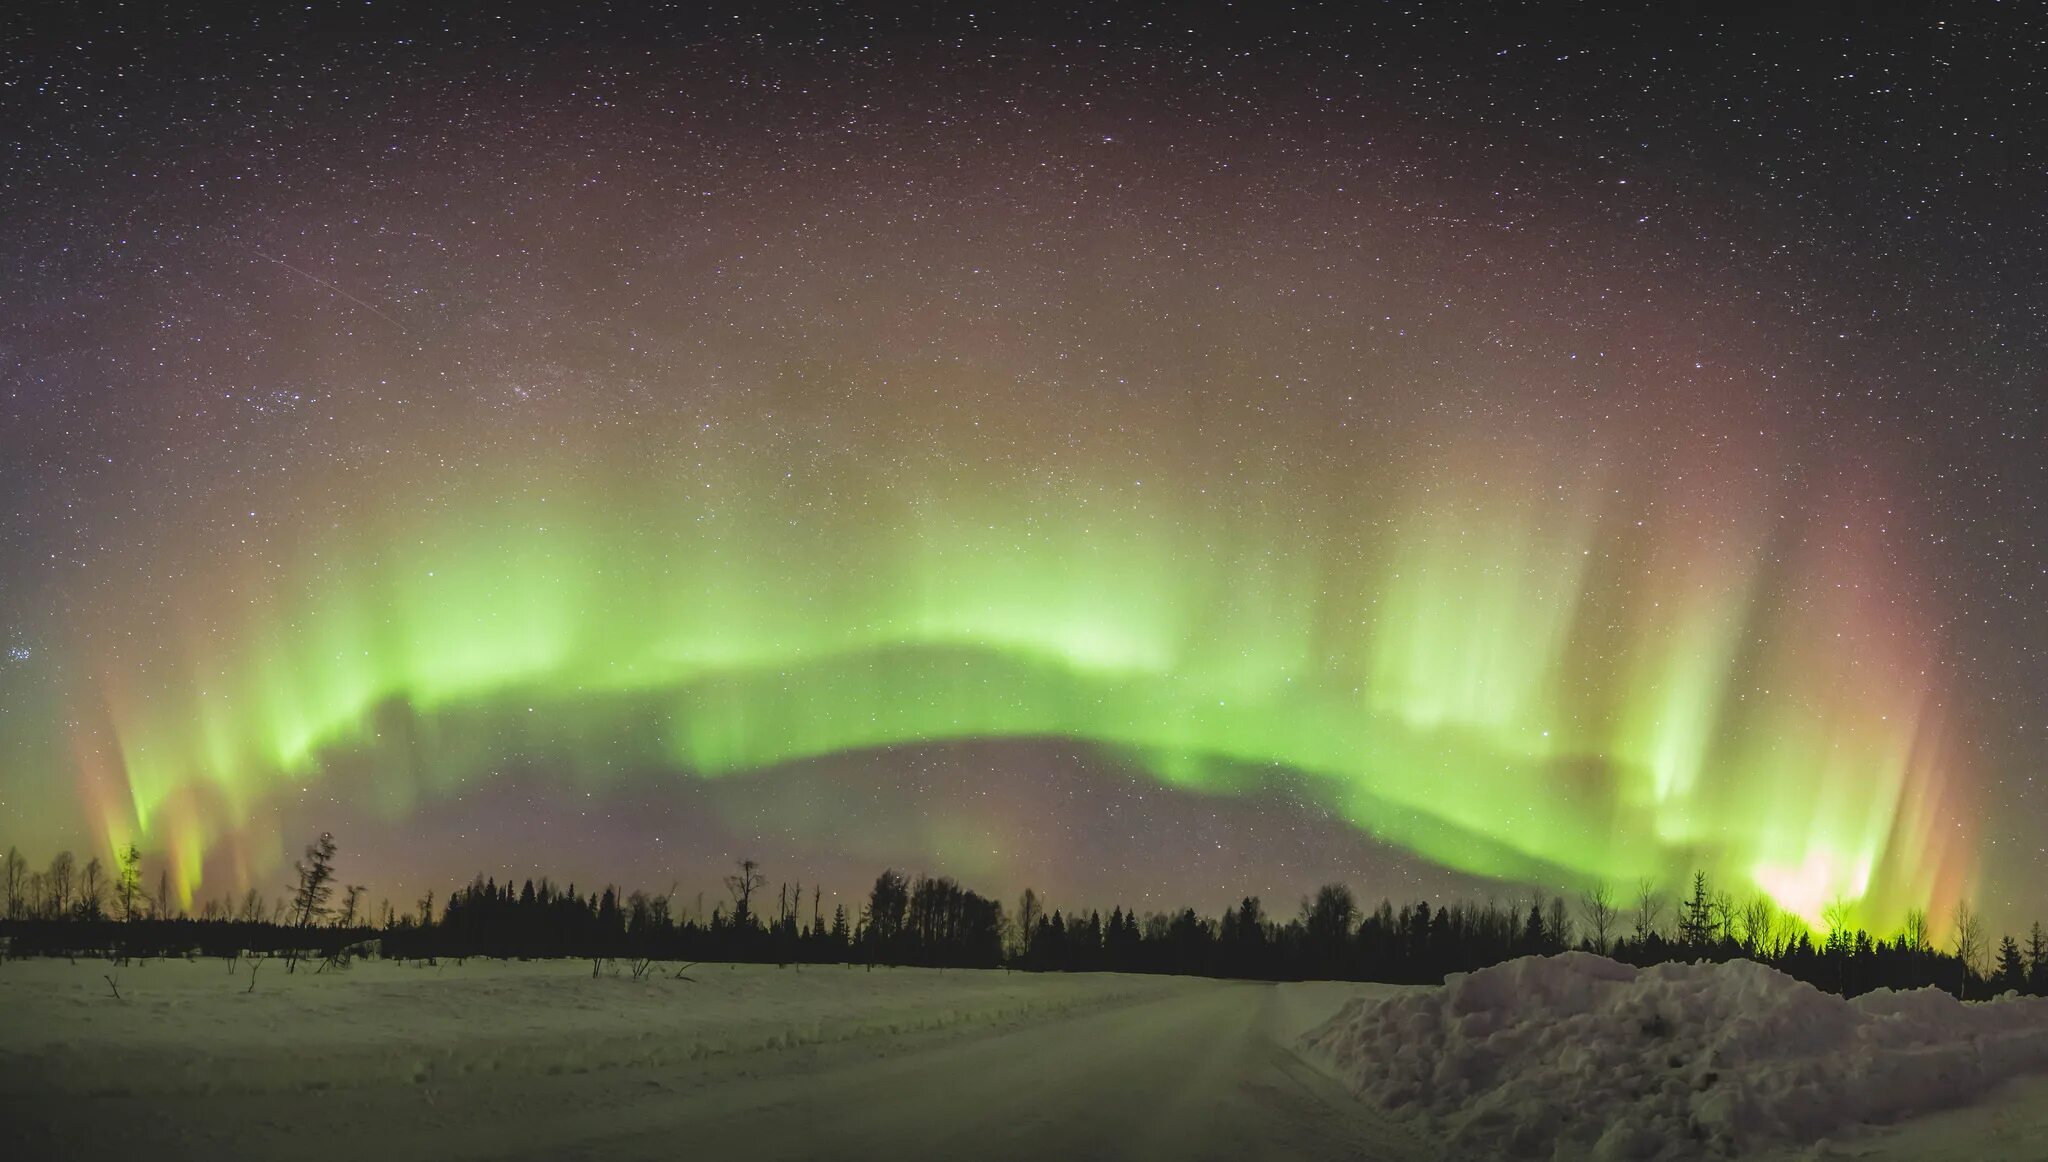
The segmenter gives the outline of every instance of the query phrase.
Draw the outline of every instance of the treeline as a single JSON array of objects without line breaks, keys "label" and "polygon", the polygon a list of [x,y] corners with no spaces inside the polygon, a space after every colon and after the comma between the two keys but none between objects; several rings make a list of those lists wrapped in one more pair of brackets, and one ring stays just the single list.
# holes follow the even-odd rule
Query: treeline
[{"label": "treeline", "polygon": [[821,889],[813,884],[806,913],[804,885],[781,884],[770,902],[765,874],[749,859],[724,881],[728,896],[706,916],[676,917],[671,894],[623,893],[611,885],[583,896],[573,884],[558,888],[546,878],[515,885],[481,877],[451,895],[437,921],[415,923],[408,917],[379,932],[384,954],[407,956],[590,957],[793,963],[862,963],[943,967],[993,967],[1004,963],[1003,907],[943,877],[908,878],[886,870],[877,879],[859,916],[849,916],[844,904],[824,913]]},{"label": "treeline", "polygon": [[1900,933],[1883,939],[1848,923],[1846,907],[1829,908],[1820,935],[1758,894],[1741,903],[1697,873],[1686,896],[1670,901],[1645,881],[1625,908],[1605,888],[1518,905],[1382,901],[1367,912],[1346,885],[1325,885],[1282,920],[1252,896],[1218,918],[1195,912],[1062,911],[1026,889],[1013,911],[947,878],[882,872],[857,910],[824,907],[820,887],[781,882],[773,894],[759,864],[741,860],[711,910],[678,908],[674,895],[528,880],[517,885],[481,875],[437,904],[432,892],[405,910],[366,907],[360,886],[336,891],[333,839],[326,835],[308,849],[288,895],[272,903],[255,893],[202,906],[198,916],[175,915],[163,896],[143,894],[132,848],[120,855],[113,878],[79,874],[69,859],[34,877],[7,855],[5,945],[9,954],[142,956],[267,954],[339,964],[358,952],[421,959],[469,956],[886,965],[1189,974],[1267,980],[1346,979],[1425,984],[1517,957],[1581,949],[1642,966],[1669,961],[1754,959],[1836,994],[1933,985],[1972,999],[2009,991],[2048,996],[2048,937],[2037,922],[2022,942],[2008,936],[1992,951],[1975,912],[1959,904],[1949,945],[1936,947],[1925,912],[1909,913]]},{"label": "treeline", "polygon": [[1700,873],[1689,896],[1668,908],[1652,887],[1643,887],[1627,923],[1605,888],[1587,891],[1575,910],[1560,896],[1512,907],[1496,903],[1394,904],[1386,899],[1366,913],[1345,884],[1324,885],[1283,923],[1268,917],[1256,896],[1215,920],[1190,910],[1138,917],[1120,910],[1064,918],[1058,911],[1030,919],[1041,907],[1029,891],[1019,903],[1028,933],[1010,962],[1018,968],[1188,973],[1258,979],[1349,979],[1422,984],[1523,956],[1586,950],[1640,966],[1673,961],[1753,959],[1828,991],[1852,996],[1878,988],[1940,987],[1971,999],[2009,991],[2048,996],[2048,935],[2035,923],[2024,946],[2007,936],[1989,965],[1981,963],[1982,925],[1967,906],[1957,909],[1958,949],[1940,950],[1930,942],[1924,915],[1910,917],[1906,933],[1886,940],[1838,922],[1817,940],[1804,924],[1759,897],[1740,909],[1726,905]]}]

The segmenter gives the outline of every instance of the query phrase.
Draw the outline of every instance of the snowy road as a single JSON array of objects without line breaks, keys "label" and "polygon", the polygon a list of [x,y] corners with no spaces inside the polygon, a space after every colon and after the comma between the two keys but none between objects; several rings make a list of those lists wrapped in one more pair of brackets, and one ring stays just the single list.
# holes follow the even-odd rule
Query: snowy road
[{"label": "snowy road", "polygon": [[613,1157],[654,1157],[675,1143],[678,1125],[694,1125],[700,1146],[762,1158],[815,1157],[822,1132],[846,1157],[998,1158],[1060,1157],[1405,1159],[1421,1156],[1415,1147],[1279,1044],[1280,998],[1272,987],[1224,985],[1198,992],[1124,1003],[1081,1015],[887,1052],[816,1058],[736,1083],[712,1084],[669,1100],[633,1100],[575,1124],[568,1139],[530,1152],[533,1158],[552,1156],[562,1144]]},{"label": "snowy road", "polygon": [[[698,984],[576,980],[574,967],[504,966],[536,979],[405,981],[396,969],[361,967],[342,989],[300,979],[270,982],[278,995],[264,1008],[238,1004],[207,967],[175,964],[128,974],[126,1008],[91,993],[84,965],[54,993],[12,994],[9,979],[60,968],[15,964],[0,972],[0,998],[40,1005],[43,1019],[20,1053],[0,1047],[0,1119],[48,1156],[413,1158],[1303,1158],[1408,1160],[1431,1152],[1363,1107],[1284,1046],[1360,987],[985,973],[698,971]],[[150,1008],[144,988],[166,984],[167,1004]],[[210,1045],[208,1020],[229,1030]],[[203,996],[168,1000],[188,984]],[[543,996],[548,1018],[529,1021]]]},{"label": "snowy road", "polygon": [[685,1139],[703,1149],[755,1158],[817,1157],[821,1140],[846,1157],[1001,1158],[1057,1157],[1406,1159],[1420,1156],[1416,1149],[1278,1043],[1280,999],[1272,987],[1224,985],[1196,992],[1118,1003],[1090,1012],[996,1030],[776,1060],[739,1077],[706,1081],[678,1093],[622,1094],[568,1120],[513,1155],[546,1159],[567,1149],[620,1158],[659,1157]]}]

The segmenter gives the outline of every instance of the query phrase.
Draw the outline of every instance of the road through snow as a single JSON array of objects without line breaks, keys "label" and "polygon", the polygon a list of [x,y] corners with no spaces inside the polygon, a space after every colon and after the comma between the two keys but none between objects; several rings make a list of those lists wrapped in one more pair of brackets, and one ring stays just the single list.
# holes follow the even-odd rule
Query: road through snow
[{"label": "road through snow", "polygon": [[[61,973],[18,962],[0,973],[0,998],[43,1008],[32,1035],[0,1049],[0,1117],[47,1157],[105,1154],[162,1158],[909,1158],[1419,1159],[1433,1152],[1344,1092],[1287,1048],[1298,1033],[1368,985],[1271,985],[1179,979],[1011,974],[693,969],[703,990],[677,982],[576,981],[560,967],[505,966],[545,978],[548,996],[612,997],[561,1020],[518,1026],[538,997],[524,980],[362,986],[365,978],[398,970],[359,965],[343,1000],[302,979],[270,982],[280,995],[268,1008],[240,1011],[219,986],[184,1005],[125,1011],[75,985],[25,996],[8,986],[29,972]],[[175,997],[174,973],[213,979],[214,969],[175,964],[127,974],[131,996],[145,979]],[[807,1002],[838,1020],[777,1017]],[[207,1022],[229,1022],[220,1044],[206,1048]],[[292,997],[322,998],[325,1007],[294,1007]]]},{"label": "road through snow", "polygon": [[633,1102],[595,1127],[574,1130],[575,1145],[597,1144],[606,1157],[652,1157],[673,1140],[676,1117],[710,1129],[698,1137],[706,1146],[762,1158],[816,1157],[821,1133],[849,1156],[945,1158],[1285,1158],[1404,1159],[1418,1156],[1418,1148],[1281,1045],[1282,999],[1271,986],[1222,985],[1195,992],[1115,1004],[1097,1011],[917,1047],[907,1052],[829,1061],[818,1058],[750,1085],[711,1085],[676,1102]]}]

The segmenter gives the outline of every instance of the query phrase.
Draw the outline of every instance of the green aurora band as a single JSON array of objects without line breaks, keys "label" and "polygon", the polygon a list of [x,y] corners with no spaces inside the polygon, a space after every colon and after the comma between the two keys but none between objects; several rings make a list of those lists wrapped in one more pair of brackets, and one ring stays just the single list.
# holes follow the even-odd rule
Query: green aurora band
[{"label": "green aurora band", "polygon": [[1499,879],[1561,886],[1708,870],[1726,885],[1763,891],[1811,923],[1836,899],[1883,923],[1907,906],[1942,906],[1968,885],[1970,851],[1954,820],[1969,783],[1944,737],[1938,671],[1859,512],[1831,510],[1789,521],[1741,463],[1649,471],[1582,456],[1569,471],[1543,436],[1423,439],[1373,473],[1216,473],[1141,449],[1062,459],[1049,453],[959,467],[969,436],[816,447],[795,458],[760,455],[778,420],[739,438],[678,448],[589,441],[395,488],[332,519],[307,519],[280,563],[220,551],[135,624],[171,646],[144,655],[103,649],[97,681],[113,740],[81,776],[111,841],[137,836],[170,852],[188,901],[220,845],[240,843],[264,803],[348,762],[373,771],[374,808],[393,819],[513,760],[543,763],[581,789],[649,775],[722,777],[836,752],[947,740],[1058,736],[1094,745],[1167,783],[1204,792],[1247,793],[1275,766],[1308,777],[1355,826],[1449,866]]}]

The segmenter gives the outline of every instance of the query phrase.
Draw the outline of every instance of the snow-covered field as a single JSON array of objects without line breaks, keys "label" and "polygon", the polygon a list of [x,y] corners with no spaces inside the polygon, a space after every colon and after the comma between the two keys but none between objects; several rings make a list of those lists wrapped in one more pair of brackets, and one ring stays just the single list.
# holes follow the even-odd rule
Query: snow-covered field
[{"label": "snow-covered field", "polygon": [[[1518,960],[1390,998],[1360,998],[1302,1040],[1303,1047],[1376,1107],[1406,1118],[1457,1156],[1547,1159],[1674,1159],[1748,1157],[1804,1150],[1804,1155],[2048,1159],[2048,1134],[2027,1141],[2012,1132],[2015,1120],[2048,1131],[2048,1118],[2024,1108],[2037,1088],[1997,1091],[2012,1079],[2048,1070],[2048,1001],[2010,998],[1968,1006],[1937,990],[1881,991],[1844,1001],[1755,963],[1664,965],[1641,970],[1597,956],[1574,954]],[[1937,1139],[1920,1128],[1873,1136],[1867,1128],[1974,1105],[1969,1115],[1948,1116]]]},{"label": "snow-covered field", "polygon": [[1266,986],[1183,978],[699,964],[678,981],[659,967],[646,979],[591,975],[590,963],[473,961],[422,967],[366,960],[338,973],[285,975],[281,962],[230,972],[222,960],[109,966],[105,962],[32,960],[0,964],[0,1127],[43,1157],[350,1158],[1270,1157],[1407,1159],[1433,1156],[1415,1139],[1354,1100],[1288,1048],[1300,1033],[1374,986],[1333,984]]},{"label": "snow-covered field", "polygon": [[1672,966],[1639,972],[1589,956],[1505,964],[1432,990],[1338,983],[1273,985],[1116,975],[712,965],[592,978],[589,962],[358,963],[342,972],[285,974],[281,962],[251,963],[11,961],[0,965],[0,1139],[5,1157],[290,1158],[1055,1158],[1406,1159],[1517,1157],[2048,1159],[2048,1080],[2027,1070],[2048,1068],[2048,1002],[1960,1006],[1937,994],[1881,994],[1844,1003],[1752,965]]}]

